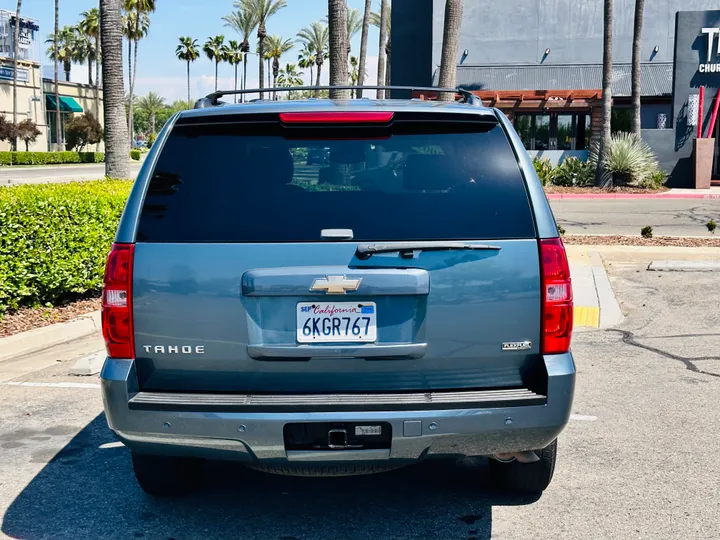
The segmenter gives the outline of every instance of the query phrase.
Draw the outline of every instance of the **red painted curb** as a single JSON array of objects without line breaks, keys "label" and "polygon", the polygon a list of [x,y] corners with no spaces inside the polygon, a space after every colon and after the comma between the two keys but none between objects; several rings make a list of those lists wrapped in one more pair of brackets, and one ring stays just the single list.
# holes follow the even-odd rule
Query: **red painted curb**
[{"label": "red painted curb", "polygon": [[647,194],[612,193],[602,194],[586,194],[570,193],[564,194],[561,193],[557,194],[545,194],[549,200],[570,199],[695,199],[720,200],[720,194],[687,193]]}]

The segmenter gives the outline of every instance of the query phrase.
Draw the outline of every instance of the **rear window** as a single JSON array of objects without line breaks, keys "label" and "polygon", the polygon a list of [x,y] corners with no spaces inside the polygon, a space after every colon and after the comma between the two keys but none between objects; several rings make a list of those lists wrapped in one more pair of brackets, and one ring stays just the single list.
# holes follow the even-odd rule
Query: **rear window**
[{"label": "rear window", "polygon": [[256,123],[211,120],[211,124],[176,125],[165,144],[151,178],[141,214],[137,240],[143,242],[241,243],[320,242],[322,229],[352,229],[355,241],[507,239],[535,237],[535,230],[527,193],[517,160],[502,128],[497,123],[396,121],[386,127],[286,127],[277,122]]}]

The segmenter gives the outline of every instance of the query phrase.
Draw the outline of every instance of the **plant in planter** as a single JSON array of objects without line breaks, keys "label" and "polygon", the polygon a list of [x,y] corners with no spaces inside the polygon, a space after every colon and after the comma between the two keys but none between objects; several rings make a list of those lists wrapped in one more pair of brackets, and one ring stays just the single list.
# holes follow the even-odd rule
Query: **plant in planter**
[{"label": "plant in planter", "polygon": [[539,158],[535,157],[533,160],[533,164],[536,172],[543,186],[545,186],[552,183],[552,178],[554,169],[549,159],[545,158]]},{"label": "plant in planter", "polygon": [[575,186],[584,187],[591,186],[594,181],[595,166],[588,162],[582,161],[575,157],[568,157],[557,167],[552,172],[551,179],[552,185],[563,186]]},{"label": "plant in planter", "polygon": [[[618,186],[631,185],[640,185],[648,178],[658,171],[659,167],[655,155],[647,144],[640,138],[630,133],[621,132],[612,135],[611,142],[606,150],[605,169],[605,174],[611,175],[613,185]],[[591,146],[589,161],[595,166],[598,161],[599,147],[597,143]]]}]

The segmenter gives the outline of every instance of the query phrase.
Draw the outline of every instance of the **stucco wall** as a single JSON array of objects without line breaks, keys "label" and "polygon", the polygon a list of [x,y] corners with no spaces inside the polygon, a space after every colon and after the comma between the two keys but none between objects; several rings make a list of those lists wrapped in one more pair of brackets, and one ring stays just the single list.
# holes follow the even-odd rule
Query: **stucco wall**
[{"label": "stucco wall", "polygon": [[[18,123],[30,117],[37,124],[41,134],[34,143],[28,148],[32,151],[45,151],[47,147],[47,131],[41,85],[40,70],[38,65],[29,63],[20,63],[19,68],[28,70],[28,82],[18,81],[18,92],[17,103]],[[13,81],[2,79],[0,83],[0,114],[4,115],[7,121],[12,122],[13,114]],[[0,141],[0,151],[10,150],[10,142]],[[18,150],[25,150],[25,142],[19,141]],[[4,66],[12,66],[12,62],[0,62]]]},{"label": "stucco wall", "polygon": [[[82,108],[84,112],[91,112],[102,125],[104,122],[103,116],[104,114],[102,89],[100,89],[99,102],[99,111],[95,99],[95,87],[90,85],[63,81],[59,81],[58,89],[60,96],[72,97]],[[44,92],[50,95],[54,95],[54,81],[44,78],[43,83]],[[100,143],[96,150],[104,153],[104,143]],[[95,151],[97,146],[93,145],[85,149],[87,151]],[[42,151],[47,151],[47,146]],[[78,115],[83,113],[74,113]]]}]

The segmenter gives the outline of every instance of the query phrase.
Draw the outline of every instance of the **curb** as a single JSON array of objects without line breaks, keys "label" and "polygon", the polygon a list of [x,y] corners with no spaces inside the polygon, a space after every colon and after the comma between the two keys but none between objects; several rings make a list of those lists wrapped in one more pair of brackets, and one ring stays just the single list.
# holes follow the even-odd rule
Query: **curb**
[{"label": "curb", "polygon": [[615,327],[623,321],[624,317],[612,287],[601,257],[597,251],[591,251],[589,255],[592,272],[594,279],[599,305],[599,326],[601,329]]},{"label": "curb", "polygon": [[37,352],[61,344],[91,335],[101,330],[100,311],[95,311],[70,321],[51,325],[31,330],[0,339],[0,362]]},{"label": "curb", "polygon": [[560,193],[554,194],[546,194],[547,200],[576,199],[586,200],[599,199],[693,199],[720,200],[720,194],[714,193],[710,194],[694,193],[675,193],[667,192],[667,194],[640,194],[618,193],[588,194],[570,193],[564,194]]}]

